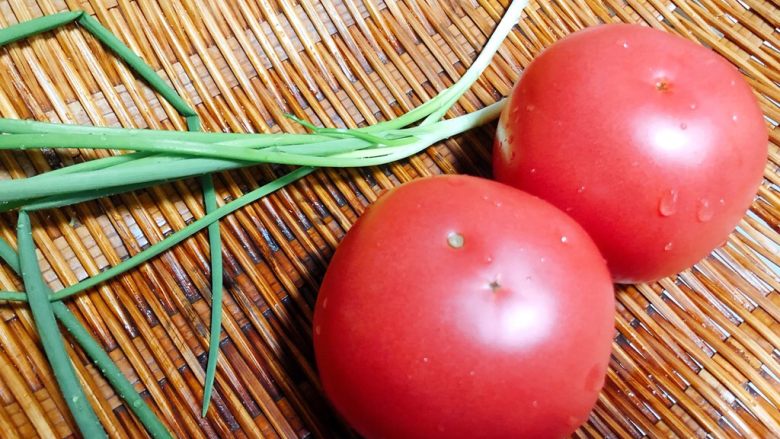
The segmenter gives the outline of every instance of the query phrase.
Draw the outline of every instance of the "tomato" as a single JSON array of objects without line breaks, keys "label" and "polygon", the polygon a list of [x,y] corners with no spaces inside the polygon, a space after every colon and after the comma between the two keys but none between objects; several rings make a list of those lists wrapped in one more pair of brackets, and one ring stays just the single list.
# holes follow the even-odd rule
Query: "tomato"
[{"label": "tomato", "polygon": [[605,25],[578,32],[549,47],[528,66],[512,93],[507,108],[502,115],[494,150],[494,177],[547,200],[575,218],[597,243],[617,282],[651,281],[676,273],[694,264],[726,239],[749,206],[762,179],[768,151],[768,135],[761,111],[752,92],[735,67],[712,51],[676,36],[637,25]]},{"label": "tomato", "polygon": [[339,246],[326,273],[314,312],[314,346],[323,388],[335,407],[358,432],[368,438],[539,438],[567,436],[586,419],[603,384],[613,333],[614,298],[609,272],[595,245],[577,223],[547,202],[491,180],[465,176],[442,176],[414,181],[386,193],[361,216]]}]

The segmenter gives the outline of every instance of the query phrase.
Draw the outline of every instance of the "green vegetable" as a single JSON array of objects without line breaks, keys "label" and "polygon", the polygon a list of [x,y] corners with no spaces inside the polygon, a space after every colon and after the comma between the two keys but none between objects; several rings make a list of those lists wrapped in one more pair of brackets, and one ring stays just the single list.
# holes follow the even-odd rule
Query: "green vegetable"
[{"label": "green vegetable", "polygon": [[[202,416],[206,416],[214,384],[216,368],[219,352],[219,338],[221,330],[222,312],[223,280],[222,247],[218,221],[213,221],[208,227],[211,276],[212,306],[211,313],[209,343],[207,364],[202,403]],[[210,214],[218,210],[216,194],[211,174],[200,178],[203,188],[206,214]]]},{"label": "green vegetable", "polygon": [[[314,168],[300,168],[272,182],[262,186],[231,202],[218,208],[212,212],[191,223],[182,229],[170,235],[165,239],[154,244],[143,251],[96,275],[88,278],[74,285],[61,290],[50,296],[50,300],[55,301],[61,300],[95,286],[142,264],[150,259],[159,255],[204,229],[213,222],[263,197],[312,172]],[[15,293],[0,292],[0,300],[16,300]]]},{"label": "green vegetable", "polygon": [[[54,316],[71,332],[85,351],[107,371],[107,379],[154,437],[168,437],[168,433],[99,346],[59,300],[99,284],[156,256],[205,228],[209,229],[212,293],[212,309],[208,359],[204,387],[203,416],[207,411],[216,369],[221,321],[222,279],[221,245],[217,221],[226,215],[312,172],[317,166],[348,167],[384,164],[410,156],[437,142],[494,119],[503,108],[503,101],[467,115],[444,121],[439,121],[481,74],[505,37],[519,19],[527,0],[513,1],[482,52],[460,80],[434,98],[398,118],[359,129],[320,128],[298,119],[294,119],[311,130],[314,134],[243,134],[198,132],[200,123],[197,115],[173,89],[136,55],[96,20],[84,12],[68,12],[41,18],[0,30],[0,46],[75,21],[109,47],[184,116],[190,132],[181,132],[77,126],[5,119],[0,122],[0,149],[61,148],[91,148],[132,150],[136,152],[81,163],[28,178],[0,181],[0,211],[22,208],[19,225],[20,260],[24,261],[24,281],[27,292],[0,292],[0,300],[29,301],[43,339],[49,339],[56,332],[56,343],[45,348],[63,391],[72,402],[85,401],[77,381],[73,381],[72,365],[55,344],[62,342]],[[64,206],[190,176],[199,176],[204,192],[205,216],[129,259],[95,276],[52,294],[40,278],[27,212]],[[217,206],[211,173],[251,165],[257,161],[304,166],[221,207]],[[102,434],[94,429],[94,411],[73,413],[86,437]],[[14,268],[16,253],[0,238],[0,256]]]},{"label": "green vegetable", "polygon": [[[94,18],[82,11],[61,13],[32,20],[0,31],[0,45],[19,40],[75,21],[110,49],[155,90],[159,93],[185,118],[189,131],[200,131],[201,126],[199,116],[180,96],[139,57]],[[222,277],[221,240],[218,221],[208,226],[213,301],[217,304],[212,311],[211,340],[219,337],[221,319]],[[203,190],[206,213],[216,209],[216,196],[211,175],[203,175],[200,179]],[[106,162],[86,164],[76,169],[65,169],[60,173],[65,175],[84,170],[111,166],[126,162],[130,159],[113,157]],[[214,379],[214,371],[212,366],[211,373],[206,373],[203,411],[205,416]],[[215,362],[219,352],[217,343],[209,343],[209,362]],[[65,200],[56,200],[56,203],[84,201],[86,194],[72,194]],[[114,190],[121,191],[136,189],[135,184],[122,187],[115,187]],[[106,190],[100,189],[90,195],[105,195]],[[0,141],[6,140],[11,136],[3,136]],[[15,207],[20,207],[26,203],[18,203]],[[59,366],[53,364],[56,373]]]},{"label": "green vegetable", "polygon": [[[156,153],[111,166],[92,165],[95,169],[52,175],[48,173],[24,179],[0,182],[0,209],[7,209],[20,203],[46,197],[90,190],[98,180],[105,187],[117,187],[170,180],[206,174],[246,166],[252,163],[265,162],[302,166],[349,167],[384,164],[415,154],[431,144],[467,130],[486,121],[479,118],[454,119],[437,122],[474,82],[488,65],[492,56],[519,17],[526,2],[518,1],[512,3],[482,52],[460,80],[434,98],[398,118],[368,127],[348,130],[316,129],[316,135],[303,136],[296,134],[259,134],[227,135],[223,133],[192,133],[98,128],[0,120],[0,132],[13,133],[0,140],[0,148],[23,149],[45,147],[74,147],[124,149]],[[420,127],[403,128],[421,120]]]},{"label": "green vegetable", "polygon": [[30,219],[28,213],[23,210],[19,213],[18,226],[18,243],[20,250],[19,263],[22,277],[27,293],[28,302],[33,316],[34,322],[46,355],[52,367],[56,379],[68,406],[82,434],[87,438],[108,437],[84,393],[64,345],[47,292],[48,288],[44,282],[39,267],[31,232]]},{"label": "green vegetable", "polygon": [[[204,389],[201,415],[205,418],[210,402],[215,378],[216,366],[219,354],[219,337],[221,330],[222,312],[223,278],[222,247],[219,222],[215,221],[208,226],[212,303],[208,355],[206,373],[204,379]],[[205,211],[208,215],[217,209],[217,197],[212,176],[208,174],[200,177],[203,194]],[[188,131],[200,131],[200,119],[196,116],[187,119]]]},{"label": "green vegetable", "polygon": [[[130,409],[139,419],[151,436],[156,439],[162,439],[171,437],[164,425],[135,390],[133,386],[124,376],[108,355],[92,337],[71,312],[63,302],[53,302],[51,306],[55,316],[95,364],[102,374],[112,386],[120,397],[125,401]],[[7,242],[0,237],[0,258],[8,264],[17,274],[21,273],[19,256]],[[46,286],[46,296],[51,295],[51,290]],[[20,293],[22,300],[26,300],[26,294]]]}]

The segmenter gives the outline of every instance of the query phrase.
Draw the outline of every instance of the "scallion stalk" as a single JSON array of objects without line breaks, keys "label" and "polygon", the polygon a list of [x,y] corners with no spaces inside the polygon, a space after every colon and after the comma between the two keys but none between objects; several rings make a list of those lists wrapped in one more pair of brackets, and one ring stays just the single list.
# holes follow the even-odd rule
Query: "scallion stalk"
[{"label": "scallion stalk", "polygon": [[[410,156],[437,142],[494,119],[504,104],[500,102],[470,114],[443,121],[439,121],[481,74],[505,37],[519,19],[527,0],[513,1],[481,53],[460,80],[424,104],[397,118],[367,127],[352,129],[320,128],[303,121],[297,121],[312,130],[312,134],[245,134],[196,132],[200,122],[197,115],[151,68],[92,17],[82,12],[66,13],[40,19],[34,24],[0,30],[0,45],[71,22],[75,20],[109,47],[169,101],[186,119],[191,132],[88,127],[6,119],[0,121],[0,149],[61,148],[117,149],[135,152],[76,164],[29,178],[0,181],[0,211],[21,208],[18,233],[20,248],[19,256],[0,239],[0,256],[13,266],[18,259],[27,292],[0,292],[0,300],[28,301],[43,340],[45,330],[48,340],[43,343],[64,394],[71,395],[69,405],[83,434],[88,437],[105,434],[90,407],[76,407],[75,402],[86,403],[64,349],[55,317],[61,321],[94,360],[111,364],[101,368],[112,371],[107,378],[121,396],[132,388],[106,355],[62,303],[53,303],[97,285],[147,261],[205,228],[209,229],[212,275],[212,312],[203,406],[205,416],[215,376],[221,320],[222,275],[221,266],[221,247],[217,222],[222,217],[312,172],[315,167],[352,167],[384,164]],[[205,198],[206,215],[140,253],[99,274],[52,294],[41,278],[29,224],[29,211],[58,207],[190,176],[200,176]],[[260,162],[304,166],[221,207],[217,207],[211,174]],[[133,390],[125,399],[153,437],[167,437],[168,432]]]}]

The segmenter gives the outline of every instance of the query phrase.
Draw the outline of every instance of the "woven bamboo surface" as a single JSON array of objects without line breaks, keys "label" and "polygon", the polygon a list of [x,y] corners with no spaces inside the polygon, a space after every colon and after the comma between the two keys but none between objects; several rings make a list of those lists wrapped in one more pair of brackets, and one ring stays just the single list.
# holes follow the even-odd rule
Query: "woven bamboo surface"
[{"label": "woven bamboo surface", "polygon": [[[227,294],[215,399],[206,418],[199,417],[210,305],[207,240],[203,233],[151,262],[67,303],[178,437],[348,437],[352,435],[326,406],[317,382],[310,339],[312,307],[329,258],[351,224],[385,189],[421,176],[457,172],[488,176],[492,126],[454,138],[402,163],[371,169],[323,170],[222,220]],[[773,437],[780,433],[780,200],[779,185],[780,55],[780,7],[766,0],[560,0],[533,3],[486,73],[455,109],[455,113],[477,109],[504,96],[536,53],[572,31],[601,22],[637,22],[674,32],[715,48],[745,72],[770,120],[770,156],[763,184],[749,214],[722,247],[692,269],[658,283],[617,288],[616,339],[605,387],[588,423],[576,433],[582,437]],[[126,42],[196,107],[207,131],[298,132],[302,129],[282,116],[286,111],[326,126],[360,126],[397,115],[421,103],[459,78],[481,48],[509,1],[505,0],[342,0],[137,0],[0,0],[0,27],[66,9],[84,9]],[[185,130],[183,120],[84,31],[71,26],[0,49],[0,112],[3,116],[71,123]],[[199,186],[190,180],[34,215],[35,234],[45,278],[55,290],[119,262],[203,214]],[[77,435],[37,339],[27,308],[0,304],[0,437],[65,437]],[[110,435],[117,437],[144,437],[143,429],[77,348],[71,351],[92,403]],[[0,178],[41,172],[53,166],[96,157],[100,153],[74,150],[70,153],[0,153]],[[230,200],[285,172],[281,167],[261,166],[220,175],[215,180],[221,200]],[[0,265],[0,289],[17,290],[22,286],[7,267]],[[14,243],[15,214],[0,217],[0,236]]]}]

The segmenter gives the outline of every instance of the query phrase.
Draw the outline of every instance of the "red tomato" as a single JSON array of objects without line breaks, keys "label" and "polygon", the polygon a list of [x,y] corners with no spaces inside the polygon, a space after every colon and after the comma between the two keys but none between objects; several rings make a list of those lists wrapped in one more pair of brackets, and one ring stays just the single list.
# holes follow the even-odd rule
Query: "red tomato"
[{"label": "red tomato", "polygon": [[549,47],[530,64],[522,76],[501,119],[494,154],[494,171],[496,178],[545,199],[570,214],[591,235],[605,257],[616,282],[652,281],[678,272],[694,264],[723,242],[748,208],[761,181],[767,157],[768,134],[757,101],[736,68],[710,50],[671,34],[635,25],[605,25],[581,31]]},{"label": "red tomato", "polygon": [[368,438],[450,438],[535,438],[564,437],[586,420],[604,380],[613,333],[614,298],[608,268],[589,237],[572,219],[542,200],[493,181],[464,176],[445,176],[419,180],[388,192],[362,215],[337,249],[320,290],[314,317],[314,346],[323,388],[336,408],[357,431]]}]

